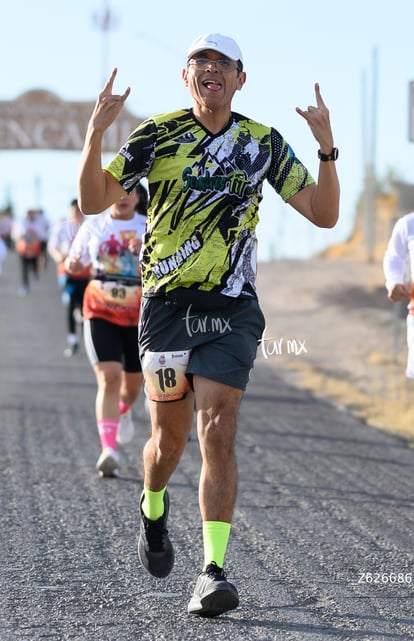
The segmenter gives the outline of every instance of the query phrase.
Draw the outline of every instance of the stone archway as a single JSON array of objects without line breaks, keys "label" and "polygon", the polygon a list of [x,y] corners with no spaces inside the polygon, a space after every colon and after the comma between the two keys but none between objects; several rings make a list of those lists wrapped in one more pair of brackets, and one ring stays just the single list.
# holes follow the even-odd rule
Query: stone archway
[{"label": "stone archway", "polygon": [[[0,101],[0,149],[7,150],[81,150],[82,148],[88,122],[94,107],[95,102],[65,102],[52,92],[40,89],[33,89],[22,94],[16,100],[8,101]],[[133,129],[141,123],[143,119],[132,114],[124,107],[121,113],[104,135],[102,152],[112,152],[117,151]]]}]

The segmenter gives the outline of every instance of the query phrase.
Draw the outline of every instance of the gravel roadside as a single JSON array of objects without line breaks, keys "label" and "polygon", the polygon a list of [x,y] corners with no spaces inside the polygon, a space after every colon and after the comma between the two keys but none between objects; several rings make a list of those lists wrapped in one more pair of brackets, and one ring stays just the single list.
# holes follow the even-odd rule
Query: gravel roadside
[{"label": "gravel roadside", "polygon": [[414,410],[412,400],[414,393],[414,382],[405,378],[406,347],[405,342],[405,310],[387,300],[381,263],[360,260],[315,258],[307,261],[285,260],[259,264],[258,285],[260,301],[267,321],[265,343],[259,354],[289,381],[320,396],[331,398],[335,403],[348,409],[371,425],[396,433],[414,443]]}]

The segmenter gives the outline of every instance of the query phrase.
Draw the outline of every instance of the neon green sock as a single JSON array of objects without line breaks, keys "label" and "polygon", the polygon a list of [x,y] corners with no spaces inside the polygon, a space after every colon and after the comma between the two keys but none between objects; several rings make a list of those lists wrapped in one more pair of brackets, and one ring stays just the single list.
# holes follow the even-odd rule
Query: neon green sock
[{"label": "neon green sock", "polygon": [[164,495],[167,488],[165,487],[160,491],[155,492],[150,490],[144,485],[144,499],[142,503],[142,510],[144,514],[148,519],[153,520],[157,520],[163,515],[164,511]]},{"label": "neon green sock", "polygon": [[231,524],[229,523],[218,521],[207,521],[203,523],[204,560],[204,568],[213,562],[215,562],[219,568],[223,568],[224,560],[230,534]]}]

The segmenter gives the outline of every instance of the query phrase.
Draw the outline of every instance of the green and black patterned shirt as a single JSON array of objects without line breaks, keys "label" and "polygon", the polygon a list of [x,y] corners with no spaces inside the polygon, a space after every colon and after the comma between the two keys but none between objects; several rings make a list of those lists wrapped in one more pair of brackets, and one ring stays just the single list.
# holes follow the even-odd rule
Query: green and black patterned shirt
[{"label": "green and black patterned shirt", "polygon": [[157,296],[179,287],[213,291],[232,297],[256,297],[255,288],[257,253],[256,229],[263,182],[267,180],[285,202],[314,180],[278,131],[234,112],[227,127],[218,134],[210,134],[194,116],[191,109],[155,116],[143,122],[130,136],[115,158],[105,167],[129,193],[143,176],[148,179],[150,199],[142,260],[143,292],[145,296]]}]

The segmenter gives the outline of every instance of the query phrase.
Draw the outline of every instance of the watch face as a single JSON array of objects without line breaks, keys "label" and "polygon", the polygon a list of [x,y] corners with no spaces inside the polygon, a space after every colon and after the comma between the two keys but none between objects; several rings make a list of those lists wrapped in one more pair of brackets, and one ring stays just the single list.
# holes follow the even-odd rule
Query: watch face
[{"label": "watch face", "polygon": [[318,157],[323,161],[328,161],[333,160],[335,161],[338,157],[339,153],[338,148],[334,147],[333,147],[330,154],[323,154],[319,149],[318,153]]}]

